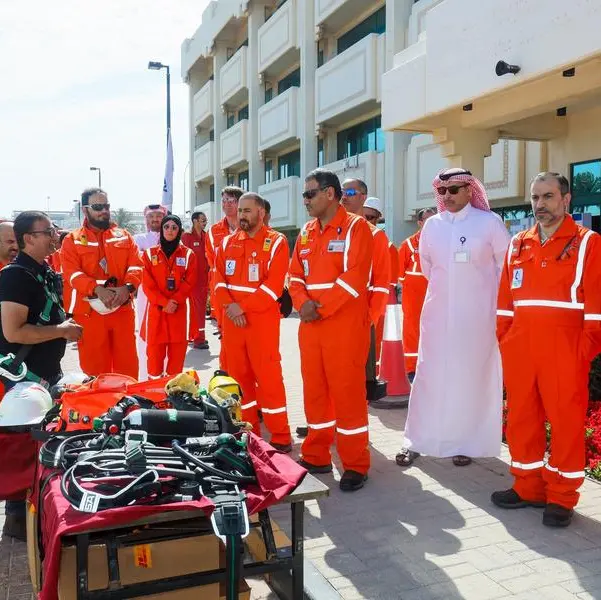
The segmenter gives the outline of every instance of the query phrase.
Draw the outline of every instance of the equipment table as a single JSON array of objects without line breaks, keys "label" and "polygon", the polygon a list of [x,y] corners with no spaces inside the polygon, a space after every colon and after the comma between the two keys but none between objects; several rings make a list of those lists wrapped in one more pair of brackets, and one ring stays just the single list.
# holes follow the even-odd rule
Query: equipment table
[{"label": "equipment table", "polygon": [[[87,530],[63,536],[65,541],[74,540],[76,551],[77,600],[123,600],[214,583],[235,581],[235,585],[226,585],[226,600],[238,600],[238,585],[240,578],[257,575],[272,574],[278,593],[283,600],[303,600],[304,594],[304,515],[305,501],[315,499],[329,495],[329,488],[308,472],[302,482],[288,495],[281,500],[278,504],[289,504],[291,511],[291,548],[277,549],[267,508],[259,512],[259,523],[251,523],[252,527],[260,527],[265,544],[267,560],[244,563],[241,542],[226,545],[226,564],[224,568],[122,586],[115,583],[119,581],[119,563],[117,553],[118,544],[115,535],[109,536],[108,532],[114,533],[119,530],[110,528]],[[97,541],[99,533],[106,544],[110,583],[107,589],[88,591],[88,552],[92,534]],[[200,535],[213,535],[212,530],[206,527],[208,521],[202,510],[178,510],[159,513],[128,523],[126,529],[151,525],[182,522],[202,518],[206,526],[196,532]]]}]

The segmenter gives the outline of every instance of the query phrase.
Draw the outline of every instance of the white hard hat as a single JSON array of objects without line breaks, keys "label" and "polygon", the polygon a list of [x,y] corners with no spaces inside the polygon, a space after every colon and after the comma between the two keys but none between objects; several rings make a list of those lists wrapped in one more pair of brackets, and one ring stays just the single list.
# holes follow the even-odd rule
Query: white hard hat
[{"label": "white hard hat", "polygon": [[90,304],[91,308],[100,314],[105,315],[111,314],[121,307],[107,308],[104,304],[100,299],[96,297],[97,298],[87,298]]},{"label": "white hard hat", "polygon": [[81,371],[73,371],[63,375],[63,377],[58,381],[56,385],[74,385],[81,384],[89,377]]},{"label": "white hard hat", "polygon": [[380,199],[376,197],[368,197],[363,204],[363,208],[370,208],[380,213],[380,215],[383,215],[382,203]]},{"label": "white hard hat", "polygon": [[52,407],[53,403],[49,392],[42,386],[36,383],[26,382],[20,382],[10,389],[4,396],[0,402],[0,427],[13,427],[38,424],[42,421],[46,414]]}]

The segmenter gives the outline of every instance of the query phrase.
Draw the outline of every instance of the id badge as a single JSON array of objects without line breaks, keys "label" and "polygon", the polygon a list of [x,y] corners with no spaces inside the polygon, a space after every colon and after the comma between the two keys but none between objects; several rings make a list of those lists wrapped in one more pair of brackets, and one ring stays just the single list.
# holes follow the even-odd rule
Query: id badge
[{"label": "id badge", "polygon": [[304,272],[304,276],[307,277],[309,276],[309,263],[308,259],[303,259],[302,261]]},{"label": "id badge", "polygon": [[457,263],[469,263],[469,251],[467,250],[459,250],[455,252],[454,257],[454,262]]},{"label": "id badge", "polygon": [[226,260],[225,265],[225,271],[227,276],[231,276],[234,275],[235,270],[236,266],[236,261],[234,260]]},{"label": "id badge", "polygon": [[513,272],[513,276],[512,280],[511,289],[518,289],[522,287],[523,281],[523,269],[521,268],[516,268]]},{"label": "id badge", "polygon": [[259,264],[255,263],[251,263],[249,264],[248,275],[248,281],[251,282],[258,282],[259,280]]},{"label": "id badge", "polygon": [[166,282],[166,286],[168,291],[174,291],[175,289],[175,278],[173,277],[167,277]]},{"label": "id badge", "polygon": [[343,253],[345,250],[345,240],[331,240],[328,244],[328,252],[335,253]]},{"label": "id badge", "polygon": [[186,262],[185,257],[176,257],[176,266],[181,266],[185,267]]},{"label": "id badge", "polygon": [[104,257],[99,261],[99,265],[106,274],[108,271],[107,262],[105,257]]}]

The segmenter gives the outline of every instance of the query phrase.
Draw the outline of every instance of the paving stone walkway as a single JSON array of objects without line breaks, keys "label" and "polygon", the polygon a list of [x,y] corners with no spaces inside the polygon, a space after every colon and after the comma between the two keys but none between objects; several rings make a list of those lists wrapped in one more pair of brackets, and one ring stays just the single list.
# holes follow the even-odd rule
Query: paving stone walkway
[{"label": "paving stone walkway", "polygon": [[[588,481],[584,484],[578,512],[569,528],[556,531],[542,526],[540,509],[504,511],[493,506],[489,499],[491,491],[510,487],[506,450],[500,459],[475,460],[469,467],[457,468],[448,460],[421,458],[409,469],[400,469],[394,462],[394,455],[402,447],[405,410],[382,411],[370,410],[370,433],[372,448],[372,469],[365,489],[353,494],[343,494],[337,488],[340,471],[319,478],[331,487],[330,498],[307,504],[305,553],[340,597],[346,600],[449,600],[456,599],[477,600],[500,599],[536,600],[601,599],[601,485]],[[291,318],[283,321],[281,347],[292,428],[303,423],[302,386],[296,336],[299,321]],[[24,545],[0,540],[0,600],[23,600],[31,598]],[[211,351],[190,351],[187,364],[202,369],[216,368],[218,341],[210,334]],[[263,582],[253,582],[253,600],[276,600]],[[288,509],[277,508],[271,512],[282,527],[288,526]],[[71,350],[65,362],[67,369],[76,367],[76,358]]]}]

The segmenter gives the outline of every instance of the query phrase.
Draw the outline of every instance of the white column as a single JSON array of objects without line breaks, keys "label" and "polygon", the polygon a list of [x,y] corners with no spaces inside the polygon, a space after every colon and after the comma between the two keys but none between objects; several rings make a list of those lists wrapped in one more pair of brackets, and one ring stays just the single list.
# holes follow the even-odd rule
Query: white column
[{"label": "white column", "polygon": [[258,63],[259,50],[258,45],[258,30],[265,21],[265,5],[261,2],[253,2],[248,17],[248,53],[247,64],[248,74],[247,78],[249,89],[249,118],[247,139],[249,178],[249,190],[257,192],[259,186],[265,184],[264,161],[259,159],[258,109],[264,102],[264,93],[262,84],[259,82]]},{"label": "white column", "polygon": [[[297,5],[297,16],[300,34],[299,38],[300,50],[301,78],[299,117],[299,129],[301,160],[301,184],[308,173],[317,167],[317,144],[315,114],[315,72],[317,68],[317,43],[315,39],[315,4],[313,0],[298,0]],[[298,195],[296,210],[296,223],[299,228],[307,221],[308,217],[300,194]]]},{"label": "white column", "polygon": [[188,205],[184,207],[184,211],[188,210],[192,211],[195,205],[195,181],[194,166],[195,138],[196,130],[194,120],[194,104],[195,86],[192,85],[192,81],[188,81],[189,99],[189,165],[185,184],[187,188],[186,200]]},{"label": "white column", "polygon": [[213,127],[214,133],[214,154],[213,158],[214,172],[215,205],[214,210],[213,222],[217,221],[221,216],[221,208],[220,195],[221,191],[225,185],[225,178],[222,174],[221,161],[221,135],[227,128],[227,116],[221,112],[221,70],[227,61],[227,42],[215,42],[215,48],[213,56],[214,94],[214,123]]}]

